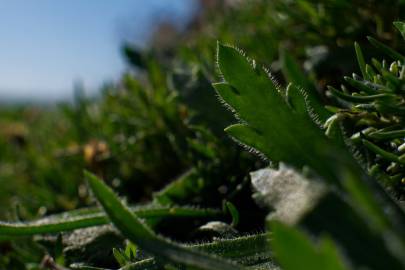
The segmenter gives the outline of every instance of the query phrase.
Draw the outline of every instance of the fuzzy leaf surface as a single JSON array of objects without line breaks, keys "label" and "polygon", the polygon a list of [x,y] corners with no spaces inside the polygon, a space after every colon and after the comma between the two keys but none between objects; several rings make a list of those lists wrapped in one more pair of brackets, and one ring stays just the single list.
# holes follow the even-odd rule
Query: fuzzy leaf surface
[{"label": "fuzzy leaf surface", "polygon": [[307,165],[314,169],[327,179],[333,179],[331,163],[320,163],[317,157],[322,156],[333,159],[333,156],[338,156],[339,150],[334,147],[324,135],[322,131],[314,124],[308,116],[292,109],[280,93],[283,92],[262,68],[256,67],[244,56],[237,50],[229,46],[219,45],[218,50],[218,65],[225,82],[213,84],[221,97],[236,113],[241,122],[226,129],[229,134],[244,144],[252,147],[274,162],[284,162],[300,168]]},{"label": "fuzzy leaf surface", "polygon": [[176,264],[186,265],[198,269],[207,269],[205,270],[218,269],[231,270],[244,268],[228,261],[203,253],[188,249],[154,234],[150,228],[139,219],[139,217],[123,204],[110,188],[94,175],[86,172],[85,174],[91,188],[100,203],[110,219],[120,232],[132,242],[138,245],[146,251],[157,256],[160,258]]}]

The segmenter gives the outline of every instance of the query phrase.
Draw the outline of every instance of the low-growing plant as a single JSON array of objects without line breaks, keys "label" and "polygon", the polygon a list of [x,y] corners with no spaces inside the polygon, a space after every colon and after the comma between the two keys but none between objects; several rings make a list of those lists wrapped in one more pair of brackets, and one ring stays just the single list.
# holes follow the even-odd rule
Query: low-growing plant
[{"label": "low-growing plant", "polygon": [[[405,57],[371,37],[369,37],[370,42],[383,52],[393,63],[386,60],[380,61],[373,58],[371,65],[366,63],[359,44],[355,44],[356,53],[360,68],[361,76],[354,74],[350,77],[345,77],[346,85],[342,85],[340,91],[330,85],[329,89],[331,94],[339,100],[340,107],[329,107],[335,113],[327,122],[326,126],[333,126],[337,122],[342,123],[346,136],[350,136],[350,143],[361,156],[361,162],[367,170],[384,184],[399,200],[403,200],[405,188],[402,151],[403,153],[403,108],[404,104],[403,93],[405,89]],[[404,24],[396,21],[395,26],[404,34]]]},{"label": "low-growing plant", "polygon": [[[223,104],[235,114],[238,122],[224,130],[242,146],[269,162],[269,167],[250,173],[255,193],[249,193],[261,207],[266,208],[265,228],[259,221],[262,214],[256,210],[250,213],[238,205],[238,200],[229,194],[221,199],[235,199],[231,202],[225,200],[223,210],[216,208],[200,208],[208,204],[192,197],[207,198],[207,190],[200,177],[212,169],[216,180],[219,172],[213,169],[210,152],[201,145],[193,147],[206,154],[206,164],[197,166],[155,194],[153,201],[148,204],[130,207],[99,177],[85,170],[84,176],[101,207],[80,209],[25,223],[0,223],[0,241],[17,241],[17,237],[61,233],[61,237],[54,238],[38,237],[37,241],[52,247],[49,251],[56,260],[48,257],[42,265],[55,269],[111,269],[106,266],[89,264],[89,259],[82,261],[66,256],[66,250],[72,250],[75,241],[84,254],[86,243],[94,244],[92,257],[98,249],[108,249],[122,269],[283,269],[287,270],[310,269],[405,269],[405,212],[381,184],[395,191],[395,196],[402,193],[394,179],[402,176],[401,141],[396,140],[403,137],[401,108],[404,79],[404,56],[371,38],[371,43],[396,61],[389,66],[383,61],[373,60],[374,68],[366,64],[359,46],[354,44],[362,77],[345,78],[354,91],[352,95],[344,86],[341,91],[330,88],[331,93],[344,102],[345,109],[329,106],[325,109],[317,92],[300,72],[293,58],[287,55],[283,56],[283,73],[291,82],[286,88],[279,85],[269,72],[239,50],[227,45],[217,44],[217,61],[222,81],[213,84]],[[231,188],[235,194],[244,190],[243,183],[229,184],[225,178],[219,188]],[[404,23],[394,23],[404,36]],[[61,257],[61,248],[64,244],[66,258]],[[250,227],[242,226],[247,219]],[[168,226],[174,222],[178,228]],[[218,162],[227,162],[226,157]]]}]

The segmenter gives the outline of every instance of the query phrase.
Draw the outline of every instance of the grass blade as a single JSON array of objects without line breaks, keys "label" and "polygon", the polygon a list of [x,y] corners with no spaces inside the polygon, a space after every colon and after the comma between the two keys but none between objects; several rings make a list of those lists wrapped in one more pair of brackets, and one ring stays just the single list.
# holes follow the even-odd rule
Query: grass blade
[{"label": "grass blade", "polygon": [[[36,221],[12,223],[4,222],[0,222],[0,238],[3,240],[7,240],[12,239],[18,236],[29,236],[39,234],[57,233],[61,232],[107,224],[110,222],[106,214],[98,209],[85,209],[81,211],[76,210],[44,218]],[[173,217],[178,218],[190,217],[199,218],[218,217],[222,214],[219,210],[207,209],[202,209],[190,207],[171,207],[149,206],[137,207],[130,210],[141,218],[150,219]],[[77,214],[81,212],[83,214]]]},{"label": "grass blade", "polygon": [[197,268],[198,269],[212,269],[235,270],[244,268],[233,263],[202,253],[188,249],[182,246],[171,242],[159,236],[155,235],[153,231],[143,223],[135,213],[131,212],[129,208],[124,205],[111,189],[94,175],[88,172],[84,173],[94,194],[102,206],[112,222],[121,232],[128,239],[146,251],[161,258],[172,262]]},{"label": "grass blade", "polygon": [[[197,244],[185,246],[187,248],[209,253],[215,254],[221,257],[237,261],[238,263],[249,266],[272,260],[272,253],[269,247],[270,239],[270,233],[262,233],[256,235],[244,236],[232,239],[226,239],[208,243]],[[159,269],[159,267],[153,258],[149,258],[141,261],[129,264],[122,268],[122,270],[150,269],[148,270]]]}]

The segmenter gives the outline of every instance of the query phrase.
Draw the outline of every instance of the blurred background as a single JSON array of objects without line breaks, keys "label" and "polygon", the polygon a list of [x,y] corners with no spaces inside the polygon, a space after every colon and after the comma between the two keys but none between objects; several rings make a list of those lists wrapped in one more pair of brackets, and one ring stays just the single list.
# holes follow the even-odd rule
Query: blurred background
[{"label": "blurred background", "polygon": [[124,60],[120,53],[119,47],[124,41],[136,45],[141,48],[147,45],[158,27],[165,24],[170,25],[173,31],[184,31],[187,26],[201,7],[199,2],[194,0],[181,0],[167,1],[163,0],[137,1],[122,0],[116,1],[66,1],[59,3],[49,0],[38,1],[3,1],[0,5],[2,12],[0,28],[0,35],[3,41],[0,45],[0,72],[1,76],[0,89],[0,99],[4,102],[14,101],[18,102],[25,101],[51,102],[72,98],[72,87],[74,83],[82,83],[88,92],[94,93],[104,82],[118,79],[120,74],[125,70]]},{"label": "blurred background", "polygon": [[[353,44],[357,40],[368,58],[381,56],[366,39],[367,34],[403,53],[400,36],[391,22],[405,19],[405,2],[401,0],[295,0],[147,0],[88,1],[16,0],[0,2],[0,216],[1,220],[26,220],[94,204],[83,180],[83,168],[100,176],[130,203],[144,203],[154,197],[157,201],[220,208],[224,200],[235,202],[237,210],[247,218],[242,219],[238,228],[242,233],[257,229],[250,224],[262,224],[265,214],[252,200],[248,173],[266,164],[239,147],[224,134],[223,129],[235,121],[232,114],[219,103],[211,83],[219,80],[215,62],[216,41],[237,46],[270,70],[283,88],[291,77],[282,66],[291,64],[300,75],[302,87],[318,90],[326,105],[330,102],[324,94],[327,85],[337,86],[343,82],[343,76],[358,72]],[[22,249],[17,242],[1,248],[7,255],[0,258],[0,268],[41,260],[42,256],[33,252],[20,256],[12,251]],[[180,192],[168,192],[163,197],[157,192],[171,181],[185,179],[193,184]],[[110,266],[113,262],[101,262],[106,256],[99,256],[96,264]]]}]

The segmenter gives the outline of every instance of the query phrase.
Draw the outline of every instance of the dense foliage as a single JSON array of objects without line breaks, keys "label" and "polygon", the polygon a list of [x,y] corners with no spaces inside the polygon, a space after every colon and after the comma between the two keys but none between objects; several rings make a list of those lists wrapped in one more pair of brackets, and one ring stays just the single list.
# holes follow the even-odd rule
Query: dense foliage
[{"label": "dense foliage", "polygon": [[[309,1],[258,1],[226,1],[208,4],[186,31],[161,39],[157,36],[147,49],[140,50],[128,44],[122,50],[132,69],[117,83],[106,85],[98,97],[89,98],[77,87],[74,103],[42,108],[27,105],[4,107],[0,119],[0,217],[8,222],[0,222],[0,269],[216,269],[382,269],[405,269],[405,214],[401,204],[404,199],[404,125],[403,120],[405,81],[404,51],[405,25],[398,21],[405,10],[404,1]],[[245,49],[252,58],[248,58],[238,49],[224,44],[233,44]],[[345,81],[340,91],[332,86]],[[350,77],[342,77],[353,72],[361,72]]]}]

